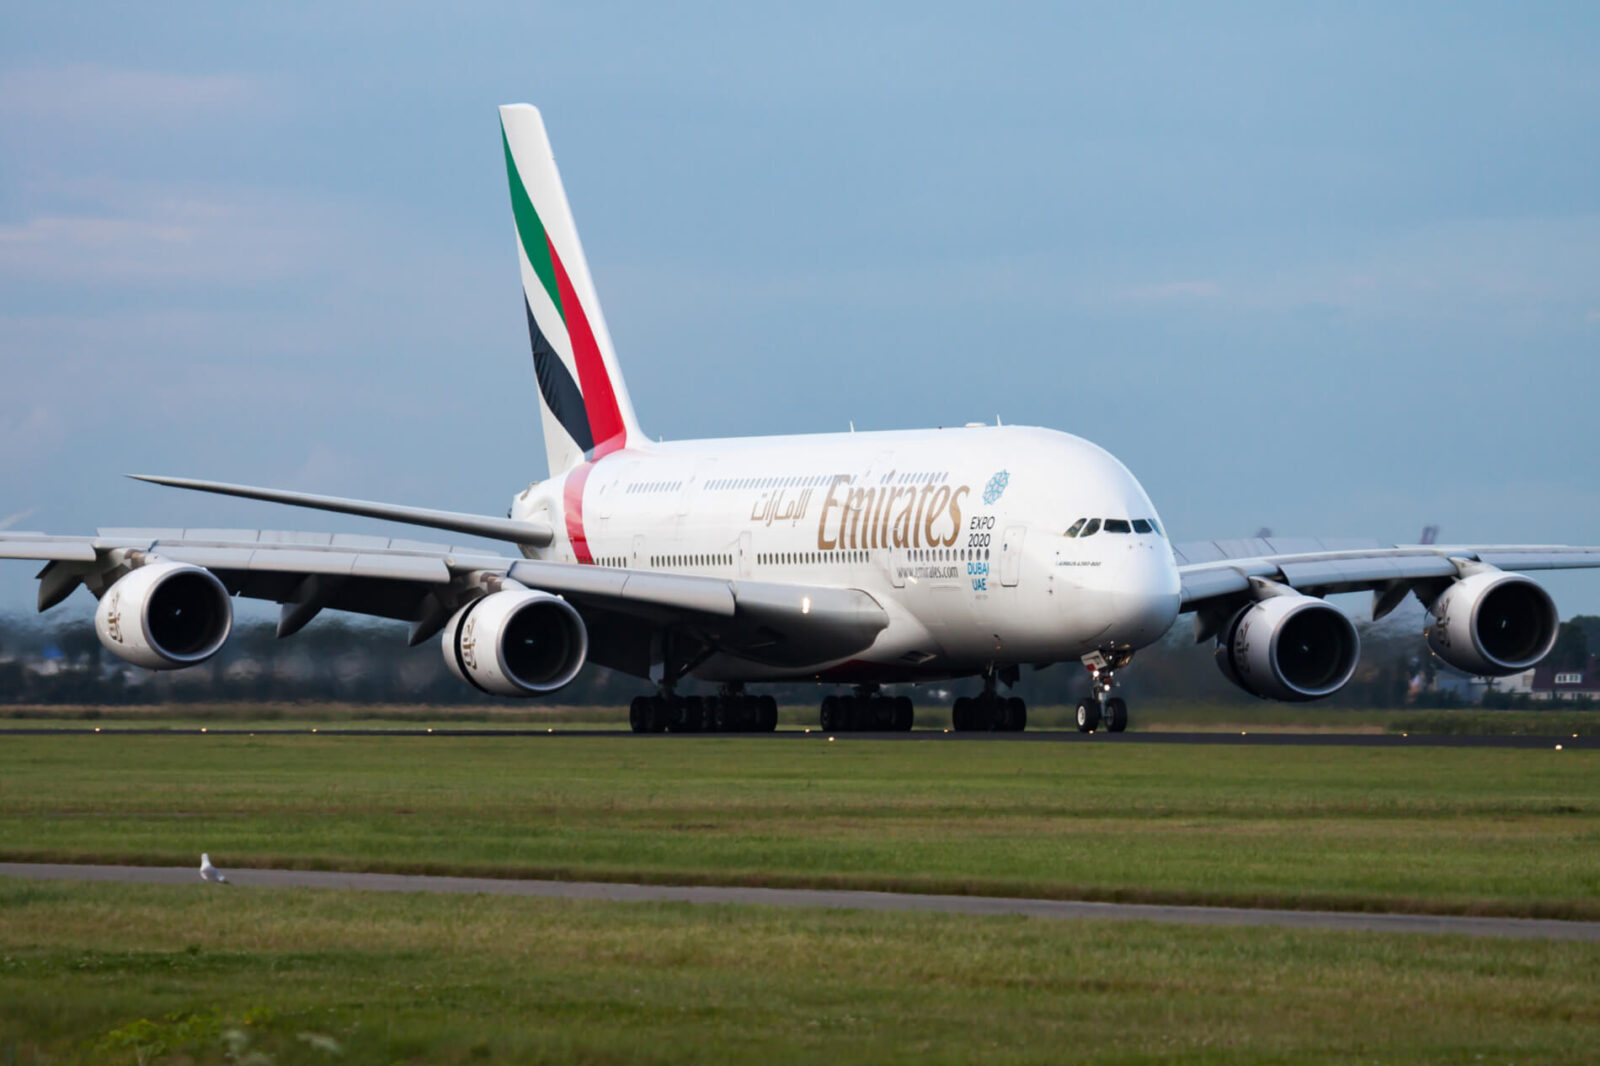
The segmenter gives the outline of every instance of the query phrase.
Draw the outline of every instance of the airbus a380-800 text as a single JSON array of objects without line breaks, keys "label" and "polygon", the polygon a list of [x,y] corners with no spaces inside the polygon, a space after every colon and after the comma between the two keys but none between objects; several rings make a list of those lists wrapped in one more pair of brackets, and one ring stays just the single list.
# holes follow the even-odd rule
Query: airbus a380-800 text
[{"label": "airbus a380-800 text", "polygon": [[[549,476],[516,494],[506,519],[190,479],[145,477],[162,484],[441,529],[515,545],[514,556],[357,535],[260,531],[105,529],[90,537],[0,532],[0,558],[42,559],[38,606],[44,611],[83,586],[98,598],[94,625],[107,649],[150,670],[190,667],[215,655],[231,632],[233,595],[281,603],[279,636],[291,636],[325,608],[408,621],[412,645],[439,635],[447,665],[464,683],[497,696],[539,696],[563,688],[589,660],[650,682],[629,710],[635,731],[773,730],[776,704],[748,686],[797,678],[845,688],[820,702],[825,730],[907,730],[913,722],[910,698],[883,696],[881,686],[974,676],[982,687],[953,705],[954,729],[1019,730],[1027,723],[1023,701],[1003,695],[1026,665],[1082,663],[1093,683],[1077,710],[1080,730],[1125,730],[1129,712],[1115,692],[1117,673],[1189,611],[1228,678],[1259,697],[1301,701],[1333,694],[1353,676],[1360,650],[1356,628],[1325,595],[1370,589],[1378,618],[1414,594],[1428,609],[1427,641],[1442,660],[1477,675],[1508,676],[1543,658],[1555,640],[1559,618],[1549,594],[1519,571],[1600,566],[1600,549],[1553,546],[1381,546],[1374,542],[1251,540],[1175,545],[1139,481],[1112,455],[1088,441],[1050,429],[996,426],[654,443],[639,430],[538,110],[517,104],[499,110]],[[686,677],[718,686],[711,697],[679,694]]]}]

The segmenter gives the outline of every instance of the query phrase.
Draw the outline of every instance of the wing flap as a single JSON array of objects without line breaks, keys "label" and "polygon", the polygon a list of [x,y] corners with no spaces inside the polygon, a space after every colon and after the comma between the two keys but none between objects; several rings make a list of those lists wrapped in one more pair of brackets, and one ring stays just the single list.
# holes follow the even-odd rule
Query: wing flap
[{"label": "wing flap", "polygon": [[0,558],[8,559],[71,562],[93,562],[97,558],[92,538],[84,537],[56,536],[36,533],[18,533],[0,532]]}]

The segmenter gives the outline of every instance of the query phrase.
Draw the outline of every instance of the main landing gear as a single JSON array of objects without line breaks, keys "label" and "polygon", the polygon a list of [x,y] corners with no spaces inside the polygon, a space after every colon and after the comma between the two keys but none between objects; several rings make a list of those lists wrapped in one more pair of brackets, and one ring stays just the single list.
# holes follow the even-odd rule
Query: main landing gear
[{"label": "main landing gear", "polygon": [[630,729],[636,733],[773,732],[777,723],[777,705],[774,697],[746,695],[741,686],[725,686],[716,696],[679,696],[668,686],[655,696],[638,696],[631,701],[629,714]]},{"label": "main landing gear", "polygon": [[1115,669],[1125,664],[1130,656],[1119,656],[1120,662],[1096,653],[1085,658],[1084,663],[1091,676],[1092,693],[1079,701],[1076,712],[1077,728],[1080,733],[1093,733],[1103,725],[1109,732],[1118,733],[1125,731],[1128,723],[1128,710],[1126,702],[1119,697],[1112,696]]},{"label": "main landing gear", "polygon": [[1021,731],[1026,728],[1027,714],[1025,703],[1020,697],[1001,697],[996,690],[997,674],[992,670],[984,675],[984,690],[978,697],[960,697],[955,700],[952,710],[952,726],[955,731]]},{"label": "main landing gear", "polygon": [[869,731],[911,731],[914,714],[913,704],[908,697],[884,697],[877,694],[876,686],[858,686],[854,696],[827,696],[822,700],[820,712],[821,728],[826,732]]}]

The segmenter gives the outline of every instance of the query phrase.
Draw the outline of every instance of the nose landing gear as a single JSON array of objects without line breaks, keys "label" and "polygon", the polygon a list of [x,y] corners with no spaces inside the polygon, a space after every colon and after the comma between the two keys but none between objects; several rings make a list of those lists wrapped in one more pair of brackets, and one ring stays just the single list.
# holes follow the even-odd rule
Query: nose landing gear
[{"label": "nose landing gear", "polygon": [[1084,664],[1091,677],[1092,693],[1079,701],[1076,711],[1076,722],[1079,733],[1093,733],[1104,724],[1108,732],[1119,733],[1125,731],[1128,723],[1128,709],[1125,700],[1111,695],[1115,682],[1115,671],[1131,660],[1131,652],[1114,652],[1109,654],[1096,652],[1084,658]]}]

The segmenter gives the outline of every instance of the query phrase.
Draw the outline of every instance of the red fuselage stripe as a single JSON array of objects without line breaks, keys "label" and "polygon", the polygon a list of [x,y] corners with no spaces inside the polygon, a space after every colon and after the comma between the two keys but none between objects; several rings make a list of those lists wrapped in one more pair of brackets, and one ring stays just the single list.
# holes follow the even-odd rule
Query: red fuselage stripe
[{"label": "red fuselage stripe", "polygon": [[577,561],[581,564],[593,564],[593,558],[588,545],[583,523],[583,496],[586,482],[594,464],[586,462],[570,472],[564,484],[563,505],[567,535]]}]

